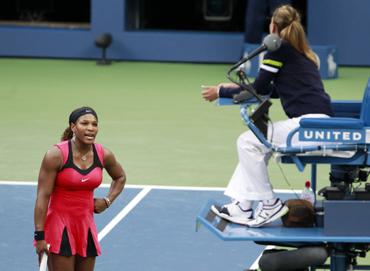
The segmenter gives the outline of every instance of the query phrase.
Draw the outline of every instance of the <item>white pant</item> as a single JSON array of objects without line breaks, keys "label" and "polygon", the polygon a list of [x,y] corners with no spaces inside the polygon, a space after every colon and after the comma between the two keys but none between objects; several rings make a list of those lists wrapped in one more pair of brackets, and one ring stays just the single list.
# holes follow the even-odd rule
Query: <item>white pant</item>
[{"label": "white pant", "polygon": [[[239,162],[227,187],[224,194],[238,201],[242,202],[246,200],[252,201],[257,200],[264,200],[273,199],[275,196],[269,179],[267,165],[272,154],[270,150],[263,145],[255,136],[251,131],[247,131],[239,136],[237,143],[237,147]],[[299,126],[299,122],[301,118],[324,118],[329,116],[322,114],[308,114],[300,117],[276,122],[268,125],[268,139],[273,145],[280,146],[286,145],[286,139],[290,131]],[[299,142],[297,134],[292,140],[293,145]]]}]

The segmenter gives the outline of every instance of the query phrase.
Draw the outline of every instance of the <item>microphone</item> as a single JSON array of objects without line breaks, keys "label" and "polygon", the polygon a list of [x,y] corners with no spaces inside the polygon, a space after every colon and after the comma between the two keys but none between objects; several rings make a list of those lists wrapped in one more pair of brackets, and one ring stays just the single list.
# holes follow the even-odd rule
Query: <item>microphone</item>
[{"label": "microphone", "polygon": [[[242,59],[231,67],[227,74],[228,79],[232,82],[240,86],[243,91],[233,97],[234,103],[240,103],[247,99],[251,98],[250,95],[251,93],[259,101],[262,103],[263,101],[261,97],[257,94],[253,87],[249,82],[243,70],[239,70],[238,74],[240,82],[235,81],[232,77],[231,74],[232,71],[235,70],[244,63],[256,56],[262,52],[268,50],[266,51],[272,52],[280,48],[282,42],[280,37],[276,34],[273,33],[266,36],[263,41],[261,45],[250,53],[246,57]],[[248,84],[245,84],[244,80],[247,80]]]},{"label": "microphone", "polygon": [[244,63],[253,58],[262,52],[267,50],[267,51],[271,52],[275,51],[280,48],[281,44],[281,39],[278,35],[273,33],[266,36],[263,41],[261,45],[250,53],[244,58],[241,59],[238,63],[233,66],[237,67]]}]

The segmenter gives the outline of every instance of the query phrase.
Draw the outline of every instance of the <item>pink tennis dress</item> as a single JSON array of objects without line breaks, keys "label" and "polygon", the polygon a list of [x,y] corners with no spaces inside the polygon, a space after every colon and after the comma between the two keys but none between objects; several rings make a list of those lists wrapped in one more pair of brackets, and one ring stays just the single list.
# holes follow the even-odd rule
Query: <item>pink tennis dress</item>
[{"label": "pink tennis dress", "polygon": [[54,189],[51,196],[45,224],[45,240],[50,246],[49,250],[53,253],[65,256],[69,256],[77,254],[84,257],[89,256],[97,256],[101,254],[101,250],[98,241],[96,226],[93,218],[94,212],[94,204],[93,191],[102,183],[102,170],[104,166],[104,151],[100,144],[93,144],[94,159],[93,163],[88,169],[80,169],[73,163],[73,159],[71,141],[65,141],[55,145],[61,150],[63,158],[63,167],[58,173],[56,177]]}]

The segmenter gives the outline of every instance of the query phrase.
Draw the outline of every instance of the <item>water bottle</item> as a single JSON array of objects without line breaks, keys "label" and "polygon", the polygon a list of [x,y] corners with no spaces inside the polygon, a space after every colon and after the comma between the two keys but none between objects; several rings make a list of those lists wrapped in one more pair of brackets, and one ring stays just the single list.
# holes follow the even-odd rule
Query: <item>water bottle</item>
[{"label": "water bottle", "polygon": [[302,192],[300,196],[301,199],[309,201],[313,206],[315,202],[315,194],[312,189],[311,187],[311,183],[310,181],[306,181],[305,183],[305,187],[302,191]]}]

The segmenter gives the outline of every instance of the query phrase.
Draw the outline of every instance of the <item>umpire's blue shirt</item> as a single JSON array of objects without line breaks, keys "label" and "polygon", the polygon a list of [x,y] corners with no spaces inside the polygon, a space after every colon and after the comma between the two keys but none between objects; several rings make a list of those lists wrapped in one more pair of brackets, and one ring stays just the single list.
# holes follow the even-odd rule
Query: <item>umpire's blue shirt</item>
[{"label": "umpire's blue shirt", "polygon": [[[299,52],[287,42],[283,42],[280,48],[273,52],[269,52],[265,55],[257,77],[253,84],[258,94],[266,95],[270,94],[274,97],[279,97],[283,108],[286,114],[289,118],[298,117],[307,114],[324,114],[332,116],[333,114],[329,95],[325,92],[317,66],[304,55]],[[229,96],[226,89],[220,88],[220,97]]]},{"label": "umpire's blue shirt", "polygon": [[260,94],[268,94],[272,92],[279,97],[284,110],[289,118],[298,117],[307,114],[324,114],[332,116],[333,112],[330,103],[330,97],[325,91],[321,79],[319,71],[316,65],[304,55],[300,53],[292,46],[288,42],[283,42],[278,50],[266,54],[263,60],[257,77],[253,84],[256,90]]}]

